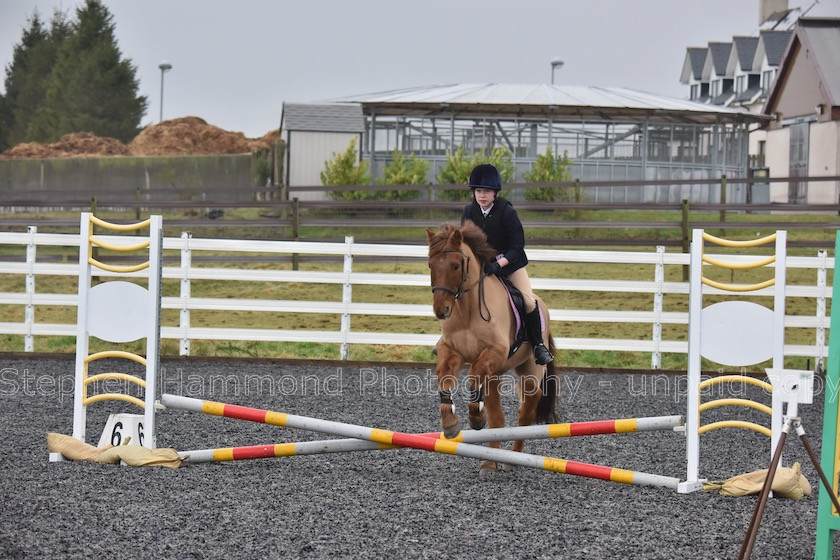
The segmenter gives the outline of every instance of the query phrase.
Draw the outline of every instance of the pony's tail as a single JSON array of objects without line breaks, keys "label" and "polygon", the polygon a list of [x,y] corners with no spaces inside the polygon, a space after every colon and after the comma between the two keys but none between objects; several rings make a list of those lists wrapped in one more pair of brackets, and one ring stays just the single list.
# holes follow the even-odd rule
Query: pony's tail
[{"label": "pony's tail", "polygon": [[[540,423],[552,423],[557,421],[555,409],[559,388],[559,381],[556,367],[554,361],[547,363],[541,386],[542,390],[542,396],[537,406],[535,422]],[[552,356],[556,356],[556,349],[553,338],[549,332],[547,332],[548,344],[548,349]]]}]

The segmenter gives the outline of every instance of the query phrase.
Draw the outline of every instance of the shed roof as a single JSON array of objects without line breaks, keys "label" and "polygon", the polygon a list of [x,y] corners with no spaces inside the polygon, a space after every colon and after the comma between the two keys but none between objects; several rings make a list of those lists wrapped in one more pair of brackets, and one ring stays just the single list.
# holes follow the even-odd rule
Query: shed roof
[{"label": "shed roof", "polygon": [[281,119],[281,128],[296,131],[336,132],[345,132],[360,133],[364,131],[364,116],[360,105],[351,103],[288,103],[284,102],[282,106]]},{"label": "shed roof", "polygon": [[747,89],[736,95],[734,102],[739,103],[747,103],[747,104],[755,102],[763,92],[762,88],[759,86],[755,86]]},{"label": "shed roof", "polygon": [[649,119],[653,122],[680,122],[711,123],[719,120],[723,122],[754,122],[759,118],[742,109],[719,107],[625,88],[588,86],[569,86],[538,84],[452,84],[417,87],[344,97],[336,101],[361,104],[365,114],[405,116],[448,117],[453,114],[457,117],[534,118],[566,119],[571,121],[590,120]]},{"label": "shed roof", "polygon": [[813,4],[802,13],[801,18],[806,18],[810,20],[817,19],[835,19],[840,17],[840,0],[819,0]]}]

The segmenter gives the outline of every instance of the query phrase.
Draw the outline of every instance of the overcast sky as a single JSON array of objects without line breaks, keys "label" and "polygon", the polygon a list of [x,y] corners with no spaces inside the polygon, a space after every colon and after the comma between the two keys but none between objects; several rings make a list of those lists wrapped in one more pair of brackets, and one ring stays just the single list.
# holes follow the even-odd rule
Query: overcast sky
[{"label": "overcast sky", "polygon": [[[161,60],[170,62],[174,68],[165,75],[163,118],[198,116],[219,127],[257,137],[278,126],[282,101],[314,101],[407,87],[454,83],[551,83],[551,59],[560,58],[566,64],[556,72],[556,84],[587,86],[621,86],[685,99],[689,93],[679,80],[687,46],[704,46],[711,41],[730,41],[733,35],[755,35],[758,28],[759,0],[175,0],[104,0],[114,18],[119,49],[137,68],[141,95],[148,96],[148,111],[141,124],[157,123],[160,112]],[[35,8],[48,21],[55,7],[70,11],[72,20],[82,0],[0,0],[0,62],[5,70]],[[790,7],[810,4],[791,0]]]}]

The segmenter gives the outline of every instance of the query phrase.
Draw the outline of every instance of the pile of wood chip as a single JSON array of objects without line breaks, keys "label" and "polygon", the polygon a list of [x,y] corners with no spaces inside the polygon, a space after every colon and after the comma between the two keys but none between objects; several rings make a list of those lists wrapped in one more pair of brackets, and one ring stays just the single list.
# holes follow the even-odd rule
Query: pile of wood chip
[{"label": "pile of wood chip", "polygon": [[88,131],[64,135],[58,142],[51,144],[27,143],[20,144],[0,154],[0,158],[61,158],[127,156],[159,156],[241,154],[270,148],[279,136],[279,131],[274,130],[257,139],[247,139],[243,133],[227,131],[208,123],[200,118],[191,116],[166,121],[145,127],[128,145],[113,138],[96,136]]}]

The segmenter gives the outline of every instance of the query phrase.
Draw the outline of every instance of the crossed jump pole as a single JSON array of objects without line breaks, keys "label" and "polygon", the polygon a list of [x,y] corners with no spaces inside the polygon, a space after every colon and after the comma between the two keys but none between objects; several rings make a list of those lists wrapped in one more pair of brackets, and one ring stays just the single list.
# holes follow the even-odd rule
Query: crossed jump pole
[{"label": "crossed jump pole", "polygon": [[[452,439],[441,438],[439,432],[429,435],[398,432],[283,413],[163,393],[160,402],[167,408],[184,410],[290,428],[301,429],[359,440],[375,444],[368,449],[395,447],[405,447],[490,461],[627,484],[667,488],[675,490],[680,482],[678,478],[608,467],[481,446]],[[555,426],[554,431],[563,431],[562,424],[535,427],[545,432]],[[267,457],[277,456],[274,446],[254,446],[258,448],[268,447],[272,452],[265,451]],[[228,448],[232,459],[236,458],[234,448]],[[295,447],[285,447],[285,451],[294,451]],[[304,444],[280,444],[296,446]],[[517,434],[516,439],[523,437]],[[602,433],[618,433],[614,431]]]},{"label": "crossed jump pole", "polygon": [[[684,425],[684,416],[661,416],[642,418],[510,427],[463,431],[453,438],[445,438],[442,432],[432,432],[417,434],[426,437],[441,439],[447,439],[461,443],[485,443],[493,441],[508,441],[519,439],[527,440],[639,432],[666,430]],[[354,439],[331,439],[316,441],[266,444],[238,447],[216,448],[186,451],[181,453],[186,456],[185,463],[204,463],[330,453],[395,449],[400,446],[382,444],[370,441]]]}]

